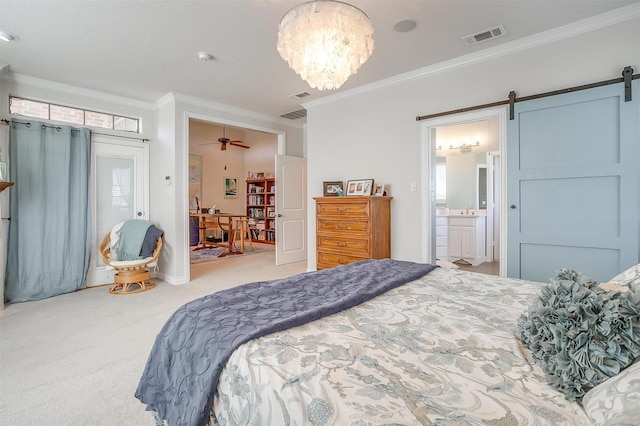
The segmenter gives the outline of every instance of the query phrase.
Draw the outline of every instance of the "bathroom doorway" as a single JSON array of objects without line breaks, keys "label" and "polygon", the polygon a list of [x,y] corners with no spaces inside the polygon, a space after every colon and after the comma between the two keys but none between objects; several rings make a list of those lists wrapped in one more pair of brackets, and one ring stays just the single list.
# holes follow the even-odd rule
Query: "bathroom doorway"
[{"label": "bathroom doorway", "polygon": [[506,110],[495,109],[439,118],[426,122],[423,133],[424,155],[423,159],[425,174],[423,178],[426,188],[431,188],[431,193],[424,196],[425,228],[425,251],[428,261],[451,267],[495,275],[505,275],[506,271],[501,264],[503,242],[503,225],[501,219],[504,215],[501,201],[503,186],[501,147],[505,138],[505,124]]}]

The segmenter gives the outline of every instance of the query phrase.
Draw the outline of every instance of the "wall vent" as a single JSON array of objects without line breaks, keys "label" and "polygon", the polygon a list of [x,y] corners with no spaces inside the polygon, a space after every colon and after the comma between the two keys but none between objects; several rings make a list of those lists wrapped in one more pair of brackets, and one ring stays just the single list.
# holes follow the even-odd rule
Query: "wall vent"
[{"label": "wall vent", "polygon": [[307,116],[307,112],[304,108],[299,110],[290,112],[285,114],[281,115],[281,117],[291,119],[293,120]]},{"label": "wall vent", "polygon": [[310,93],[306,92],[299,92],[301,93],[294,94],[289,96],[289,98],[296,99],[301,99],[311,95]]},{"label": "wall vent", "polygon": [[462,37],[461,39],[465,45],[469,46],[505,35],[506,31],[502,25],[499,25],[484,31],[466,36]]}]

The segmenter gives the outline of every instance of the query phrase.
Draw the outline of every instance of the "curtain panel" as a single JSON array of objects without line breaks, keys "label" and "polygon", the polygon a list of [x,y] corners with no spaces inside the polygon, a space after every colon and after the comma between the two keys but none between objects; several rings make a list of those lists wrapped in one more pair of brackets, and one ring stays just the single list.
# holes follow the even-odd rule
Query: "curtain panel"
[{"label": "curtain panel", "polygon": [[5,279],[5,298],[8,303],[37,300],[75,291],[84,286],[91,250],[91,225],[89,184],[90,180],[91,146],[89,129],[46,125],[40,122],[20,122],[13,120],[10,125],[10,175],[15,184],[11,191],[10,204],[11,217],[8,236],[8,252]]}]

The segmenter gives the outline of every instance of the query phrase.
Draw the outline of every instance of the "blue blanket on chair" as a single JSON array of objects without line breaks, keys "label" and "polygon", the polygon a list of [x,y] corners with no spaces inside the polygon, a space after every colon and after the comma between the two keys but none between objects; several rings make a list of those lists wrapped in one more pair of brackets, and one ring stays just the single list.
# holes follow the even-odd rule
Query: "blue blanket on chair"
[{"label": "blue blanket on chair", "polygon": [[425,275],[437,266],[385,259],[381,260],[366,260],[347,265],[315,272],[304,273],[283,279],[252,283],[211,294],[188,303],[174,312],[157,336],[135,395],[141,401],[171,425],[196,426],[205,425],[212,405],[220,373],[231,354],[238,346],[252,339],[307,323],[357,305],[385,292]]},{"label": "blue blanket on chair", "polygon": [[152,224],[150,221],[137,219],[132,219],[124,222],[120,230],[118,239],[115,246],[111,248],[115,251],[117,260],[121,261],[134,260],[138,260],[142,258],[140,255],[143,243],[148,229]]}]

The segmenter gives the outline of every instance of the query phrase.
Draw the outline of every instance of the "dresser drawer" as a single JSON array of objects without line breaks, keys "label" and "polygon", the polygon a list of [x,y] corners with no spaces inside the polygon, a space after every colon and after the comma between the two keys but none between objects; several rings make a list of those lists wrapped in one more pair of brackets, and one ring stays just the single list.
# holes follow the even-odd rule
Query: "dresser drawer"
[{"label": "dresser drawer", "polygon": [[334,216],[368,218],[370,214],[370,205],[366,200],[361,202],[339,203],[340,202],[332,203],[317,203],[317,209],[316,213],[318,217],[325,216]]},{"label": "dresser drawer", "polygon": [[325,269],[337,266],[344,265],[367,259],[366,257],[361,257],[349,255],[341,254],[337,254],[320,251],[317,251],[317,269]]},{"label": "dresser drawer", "polygon": [[339,220],[334,218],[320,217],[317,220],[317,231],[320,232],[325,231],[348,232],[356,234],[368,235],[370,231],[370,222],[366,220]]},{"label": "dresser drawer", "polygon": [[369,256],[369,239],[354,239],[337,236],[338,237],[330,237],[319,235],[317,237],[317,248],[320,250],[328,250],[336,252],[337,251],[351,255],[364,256]]}]

